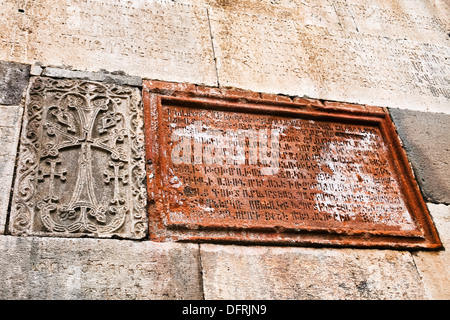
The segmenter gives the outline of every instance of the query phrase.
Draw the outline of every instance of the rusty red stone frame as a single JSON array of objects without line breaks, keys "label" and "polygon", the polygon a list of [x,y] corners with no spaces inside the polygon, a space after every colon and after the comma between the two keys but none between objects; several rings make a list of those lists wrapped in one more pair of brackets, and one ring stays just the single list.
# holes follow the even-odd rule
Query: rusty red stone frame
[{"label": "rusty red stone frame", "polygon": [[[288,245],[428,249],[438,249],[442,246],[394,126],[386,109],[378,107],[297,98],[232,89],[224,89],[155,81],[145,81],[143,91],[149,204],[148,209],[150,239],[154,241],[180,241]],[[172,139],[175,129],[191,132],[195,122],[197,134],[205,129],[211,128],[223,133],[230,128],[240,134],[245,127],[256,130],[261,128],[281,130],[278,168],[272,176],[261,175],[262,163],[233,164],[226,161],[214,164],[202,163],[201,152],[220,152],[202,138],[189,140],[201,146],[193,147],[185,164],[173,163],[174,146],[179,142]],[[252,143],[260,149],[262,143],[243,139],[245,148]]]}]

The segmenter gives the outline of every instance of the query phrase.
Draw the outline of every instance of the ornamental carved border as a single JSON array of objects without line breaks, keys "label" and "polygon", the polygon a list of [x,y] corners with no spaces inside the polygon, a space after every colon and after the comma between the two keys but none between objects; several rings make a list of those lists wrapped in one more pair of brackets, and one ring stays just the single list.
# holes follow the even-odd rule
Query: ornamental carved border
[{"label": "ornamental carved border", "polygon": [[28,235],[78,237],[82,236],[99,237],[145,238],[147,231],[144,138],[143,130],[144,124],[140,90],[131,87],[88,81],[37,77],[32,79],[27,93],[23,127],[20,143],[20,153],[11,212],[10,231],[13,235]]}]

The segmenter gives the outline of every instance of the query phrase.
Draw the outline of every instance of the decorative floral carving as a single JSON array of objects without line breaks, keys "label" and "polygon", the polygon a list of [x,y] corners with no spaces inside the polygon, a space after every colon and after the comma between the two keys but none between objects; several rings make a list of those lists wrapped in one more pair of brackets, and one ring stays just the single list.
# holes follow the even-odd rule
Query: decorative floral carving
[{"label": "decorative floral carving", "polygon": [[85,235],[105,237],[114,235],[131,238],[143,238],[146,233],[145,203],[146,199],[142,108],[139,91],[135,89],[111,84],[103,84],[89,81],[61,80],[39,77],[33,79],[27,97],[24,130],[21,140],[19,167],[12,210],[11,233],[18,234],[75,236]]}]

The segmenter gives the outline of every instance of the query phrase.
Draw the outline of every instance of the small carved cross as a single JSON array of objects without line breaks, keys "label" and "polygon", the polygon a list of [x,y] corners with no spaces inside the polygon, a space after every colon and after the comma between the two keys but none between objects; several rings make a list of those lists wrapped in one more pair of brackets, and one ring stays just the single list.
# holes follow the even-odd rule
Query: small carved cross
[{"label": "small carved cross", "polygon": [[49,165],[49,170],[43,171],[40,168],[38,171],[38,175],[37,180],[40,181],[45,181],[45,178],[49,177],[49,197],[52,198],[54,197],[54,186],[55,178],[59,178],[62,181],[66,181],[66,176],[67,172],[66,168],[61,171],[56,171],[56,166],[62,162],[58,159],[54,159],[50,158],[45,161],[45,163]]},{"label": "small carved cross", "polygon": [[108,184],[111,180],[112,179],[114,179],[114,199],[112,200],[116,201],[120,200],[119,197],[119,180],[122,180],[123,185],[128,183],[127,179],[128,175],[127,173],[120,174],[120,169],[125,165],[121,162],[114,162],[110,161],[109,166],[113,168],[115,172],[113,172],[106,170],[104,172],[104,182]]}]

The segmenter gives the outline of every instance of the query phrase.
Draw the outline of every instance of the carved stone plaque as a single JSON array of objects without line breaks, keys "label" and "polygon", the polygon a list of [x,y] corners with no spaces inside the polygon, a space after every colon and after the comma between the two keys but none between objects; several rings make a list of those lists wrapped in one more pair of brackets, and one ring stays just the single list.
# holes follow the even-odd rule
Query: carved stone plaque
[{"label": "carved stone plaque", "polygon": [[147,126],[148,190],[152,203],[149,207],[152,239],[163,240],[230,241],[316,245],[320,244],[341,245],[437,248],[440,243],[388,113],[383,108],[328,103],[324,105],[318,101],[272,96],[266,98],[251,92],[237,92],[147,81],[144,92],[144,101]]},{"label": "carved stone plaque", "polygon": [[27,95],[20,149],[20,155],[15,184],[10,225],[10,232],[15,235],[28,234],[33,235],[80,236],[141,238],[146,235],[147,219],[145,215],[146,197],[142,107],[140,101],[140,90],[130,87],[84,81],[67,80],[39,77],[32,79]]}]

